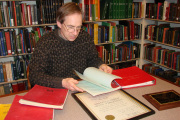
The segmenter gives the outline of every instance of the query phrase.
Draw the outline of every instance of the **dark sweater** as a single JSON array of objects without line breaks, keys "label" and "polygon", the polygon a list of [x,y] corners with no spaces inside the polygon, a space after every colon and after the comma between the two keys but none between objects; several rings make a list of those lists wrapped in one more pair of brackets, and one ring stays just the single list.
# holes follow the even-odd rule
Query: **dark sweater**
[{"label": "dark sweater", "polygon": [[97,67],[97,68],[102,64],[103,64],[102,60],[98,57],[98,53],[94,44],[94,42],[92,38],[87,32],[83,31],[81,31],[75,41],[68,41],[61,38],[58,33],[58,29],[57,29],[53,32],[51,32],[42,36],[37,43],[35,49],[33,53],[29,67],[29,77],[31,85],[33,86],[36,84],[49,87],[58,88],[62,88],[62,79],[67,78],[73,78],[78,79],[78,77],[74,74],[73,69],[77,70],[82,74],[85,69],[86,68],[91,66],[93,67]]}]

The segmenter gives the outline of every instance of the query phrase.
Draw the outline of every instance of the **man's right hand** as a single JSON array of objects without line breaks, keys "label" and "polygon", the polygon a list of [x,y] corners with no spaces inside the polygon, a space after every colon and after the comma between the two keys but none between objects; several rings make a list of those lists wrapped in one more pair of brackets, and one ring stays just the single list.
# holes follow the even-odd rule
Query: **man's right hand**
[{"label": "man's right hand", "polygon": [[63,87],[68,89],[72,91],[77,91],[82,92],[84,91],[75,85],[78,84],[78,81],[73,78],[66,78],[62,80],[62,85]]}]

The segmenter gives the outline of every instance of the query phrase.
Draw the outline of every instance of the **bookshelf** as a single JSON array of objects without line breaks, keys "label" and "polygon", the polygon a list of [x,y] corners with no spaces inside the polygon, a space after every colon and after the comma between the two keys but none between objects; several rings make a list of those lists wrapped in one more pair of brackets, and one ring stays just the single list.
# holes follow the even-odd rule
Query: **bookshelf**
[{"label": "bookshelf", "polygon": [[[179,41],[176,41],[175,35],[179,36],[179,32],[175,34],[175,31],[179,31],[180,24],[179,15],[175,14],[172,18],[173,15],[169,13],[169,17],[167,13],[164,15],[166,19],[163,19],[163,15],[161,18],[157,19],[152,17],[153,15],[148,16],[144,19],[144,37],[143,44],[144,46],[142,60],[142,68],[146,71],[155,75],[165,79],[171,83],[179,86],[180,84],[178,78],[179,78],[180,70],[178,64],[179,64],[179,60],[177,57],[178,52],[180,52]],[[171,7],[168,8],[166,8],[166,12],[173,7],[170,6],[173,5],[172,4],[176,6],[174,6],[175,8],[178,4],[178,0],[165,0],[164,4],[163,4],[164,6],[165,2],[170,3],[167,5]],[[146,3],[153,4],[157,1],[156,0],[152,1],[148,0],[145,0]],[[154,72],[154,69],[158,70],[156,71],[158,72]],[[171,33],[171,31],[174,31],[174,34]],[[156,27],[157,28],[159,29],[157,31]],[[156,15],[154,15],[154,16],[158,16]]]},{"label": "bookshelf", "polygon": [[[33,52],[34,47],[40,36],[41,37],[45,32],[49,32],[56,27],[56,23],[53,21],[55,17],[55,10],[51,15],[53,16],[47,16],[47,14],[51,11],[44,11],[51,8],[52,7],[46,6],[40,10],[38,2],[40,2],[41,1],[31,0],[0,0],[0,38],[0,72],[1,70],[0,79],[0,97],[1,97],[14,94],[23,92],[28,90],[29,88],[27,78],[27,68],[30,61],[31,56]],[[10,43],[16,49],[13,52],[12,46],[11,47],[10,45],[11,49],[7,49],[7,43],[5,33],[8,33],[11,40]],[[63,0],[57,0],[55,5],[54,10],[62,5]],[[43,10],[43,15],[46,15],[47,18],[52,18],[48,20],[44,19],[40,21],[41,18],[37,16],[42,13]],[[27,37],[28,34],[31,38],[28,37],[28,39],[31,43],[31,48],[28,48],[27,42],[25,38],[23,37]],[[5,74],[6,78],[4,78],[4,71],[3,64],[5,68],[5,71],[12,71]],[[15,38],[14,36],[10,37],[11,33],[9,32],[14,32]],[[5,17],[5,10],[9,10]],[[50,1],[44,1],[46,2],[42,3],[44,5]],[[7,67],[8,66],[10,65],[13,66],[7,69]],[[38,27],[40,31],[38,34]],[[27,31],[27,34],[25,34],[25,31]],[[17,72],[14,72],[14,68],[15,70]],[[25,14],[25,17],[22,15]],[[19,36],[19,38],[16,37]],[[30,49],[30,51],[27,50]],[[18,46],[20,45],[21,47]]]}]

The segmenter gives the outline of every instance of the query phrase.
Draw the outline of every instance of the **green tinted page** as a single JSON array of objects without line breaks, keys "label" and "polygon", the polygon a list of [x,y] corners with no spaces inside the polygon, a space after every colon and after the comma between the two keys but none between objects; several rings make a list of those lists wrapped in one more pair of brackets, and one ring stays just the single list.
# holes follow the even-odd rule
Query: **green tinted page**
[{"label": "green tinted page", "polygon": [[76,73],[82,80],[76,85],[80,88],[94,96],[101,94],[106,93],[120,89],[121,87],[119,86],[115,88],[112,88],[111,84],[113,81],[113,80],[117,79],[121,79],[121,77],[117,76],[101,71],[98,69],[94,67],[90,67],[86,68],[83,74],[82,76],[82,74],[75,70]]}]

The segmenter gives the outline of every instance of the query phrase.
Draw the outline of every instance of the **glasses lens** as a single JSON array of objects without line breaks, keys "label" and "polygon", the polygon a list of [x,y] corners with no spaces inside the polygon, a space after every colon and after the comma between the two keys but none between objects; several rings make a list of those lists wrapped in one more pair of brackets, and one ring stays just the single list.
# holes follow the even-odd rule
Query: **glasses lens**
[{"label": "glasses lens", "polygon": [[82,26],[78,27],[75,28],[75,27],[68,26],[64,24],[67,29],[68,32],[75,32],[75,29],[77,33],[78,32],[81,30]]}]

